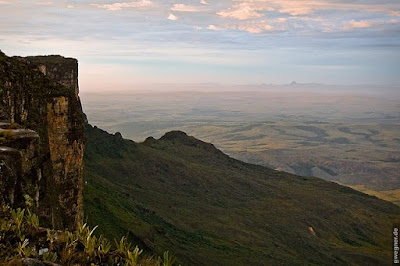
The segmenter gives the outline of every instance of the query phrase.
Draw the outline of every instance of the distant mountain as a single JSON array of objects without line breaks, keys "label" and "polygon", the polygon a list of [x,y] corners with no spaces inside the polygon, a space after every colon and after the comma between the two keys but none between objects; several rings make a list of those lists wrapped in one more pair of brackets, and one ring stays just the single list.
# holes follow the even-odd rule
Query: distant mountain
[{"label": "distant mountain", "polygon": [[246,163],[230,158],[212,145],[193,138],[180,131],[169,132],[159,139],[149,138],[141,144],[126,140],[119,134],[112,135],[98,128],[86,125],[87,144],[84,161],[87,181],[84,194],[85,215],[91,225],[99,225],[98,232],[110,237],[126,235],[147,250],[157,253],[168,250],[175,255],[183,265],[261,265],[298,264],[319,265],[336,264],[391,265],[393,242],[392,235],[393,225],[400,222],[400,207],[337,184],[310,177],[302,177]]}]

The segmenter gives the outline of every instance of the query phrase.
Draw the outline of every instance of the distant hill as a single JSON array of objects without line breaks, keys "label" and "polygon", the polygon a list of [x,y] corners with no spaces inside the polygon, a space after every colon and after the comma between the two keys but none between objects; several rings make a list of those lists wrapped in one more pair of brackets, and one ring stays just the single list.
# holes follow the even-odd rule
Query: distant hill
[{"label": "distant hill", "polygon": [[210,144],[203,142],[178,131],[169,132],[159,139],[149,138],[141,144],[126,140],[119,134],[112,135],[98,128],[86,125],[87,143],[85,158],[86,178],[87,182],[84,194],[85,215],[91,225],[99,225],[98,232],[110,237],[126,235],[147,250],[160,254],[167,249],[184,265],[258,265],[301,264],[318,265],[337,264],[390,265],[392,258],[392,226],[400,221],[400,207],[340,185],[312,177],[302,177],[246,163],[230,158]]}]

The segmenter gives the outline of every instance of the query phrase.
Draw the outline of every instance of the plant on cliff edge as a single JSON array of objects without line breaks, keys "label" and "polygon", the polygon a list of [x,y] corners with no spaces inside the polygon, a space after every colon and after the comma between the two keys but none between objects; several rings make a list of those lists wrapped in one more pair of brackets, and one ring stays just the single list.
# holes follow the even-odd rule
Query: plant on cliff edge
[{"label": "plant on cliff edge", "polygon": [[137,247],[131,249],[131,244],[127,242],[125,236],[119,241],[114,240],[116,244],[114,249],[109,241],[102,236],[98,238],[92,234],[97,227],[90,229],[86,224],[80,225],[74,233],[66,231],[59,231],[47,229],[39,227],[39,218],[28,209],[21,209],[13,210],[5,206],[0,206],[0,264],[9,264],[20,263],[26,258],[35,258],[42,261],[53,263],[59,263],[63,265],[72,265],[76,264],[87,265],[93,264],[100,265],[144,265],[167,266],[174,265],[175,259],[170,257],[167,251],[164,255],[163,259],[147,255],[143,255],[141,250]]},{"label": "plant on cliff edge", "polygon": [[14,134],[12,130],[3,130],[1,131],[0,132],[0,141],[5,140],[12,138]]}]

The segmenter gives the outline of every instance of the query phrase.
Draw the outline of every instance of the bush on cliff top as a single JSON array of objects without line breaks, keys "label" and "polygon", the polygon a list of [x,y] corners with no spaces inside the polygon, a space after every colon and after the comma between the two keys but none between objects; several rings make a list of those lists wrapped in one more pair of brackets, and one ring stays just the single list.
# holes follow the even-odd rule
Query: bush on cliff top
[{"label": "bush on cliff top", "polygon": [[36,259],[43,262],[58,263],[64,265],[75,265],[75,264],[88,265],[92,264],[101,265],[174,265],[175,259],[165,252],[163,258],[146,255],[142,255],[142,251],[137,246],[133,248],[131,244],[127,243],[125,237],[113,244],[102,236],[98,238],[92,234],[96,228],[91,230],[86,224],[78,226],[77,232],[59,231],[39,227],[39,218],[28,209],[20,209],[14,210],[6,206],[0,206],[0,264],[8,264],[12,265],[28,259]]}]

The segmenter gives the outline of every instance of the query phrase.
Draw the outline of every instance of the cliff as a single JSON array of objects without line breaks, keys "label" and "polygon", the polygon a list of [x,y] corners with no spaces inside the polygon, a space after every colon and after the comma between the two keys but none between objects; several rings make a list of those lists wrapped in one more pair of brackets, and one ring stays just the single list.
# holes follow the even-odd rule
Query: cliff
[{"label": "cliff", "polygon": [[0,51],[0,197],[0,201],[14,207],[22,207],[27,200],[32,202],[34,210],[40,215],[42,225],[54,228],[65,228],[74,229],[77,223],[82,220],[83,210],[82,204],[83,178],[83,157],[85,145],[84,118],[78,93],[78,63],[76,59],[66,58],[60,56],[18,57],[8,57]]}]

